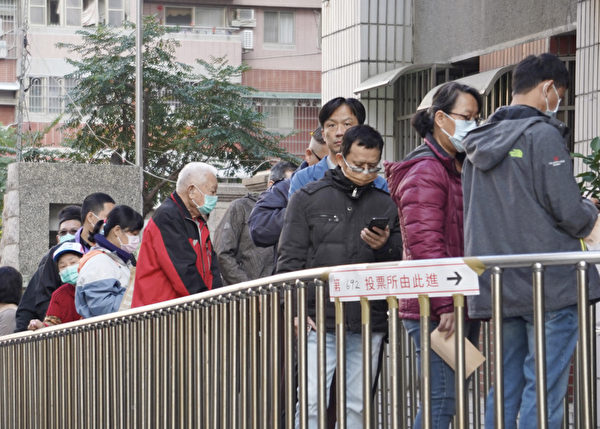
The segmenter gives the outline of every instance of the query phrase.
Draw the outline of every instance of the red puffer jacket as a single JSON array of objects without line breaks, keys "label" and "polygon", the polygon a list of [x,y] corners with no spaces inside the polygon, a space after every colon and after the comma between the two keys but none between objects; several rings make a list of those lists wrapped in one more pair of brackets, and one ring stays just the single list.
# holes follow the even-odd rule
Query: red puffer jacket
[{"label": "red puffer jacket", "polygon": [[[384,163],[385,170],[391,195],[399,209],[399,217],[403,241],[404,259],[411,260],[463,256],[463,204],[460,172],[456,168],[454,159],[434,140],[433,136],[428,135],[423,144],[413,151],[402,162]],[[430,300],[432,320],[439,320],[439,315],[453,311],[453,298],[433,298]],[[419,319],[419,307],[417,299],[403,299],[400,303],[400,318]]]}]

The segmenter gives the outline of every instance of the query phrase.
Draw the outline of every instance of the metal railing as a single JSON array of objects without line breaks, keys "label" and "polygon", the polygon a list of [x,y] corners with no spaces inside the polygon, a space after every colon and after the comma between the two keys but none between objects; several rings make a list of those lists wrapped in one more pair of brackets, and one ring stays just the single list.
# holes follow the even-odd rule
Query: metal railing
[{"label": "metal railing", "polygon": [[[8,428],[56,428],[73,427],[96,428],[196,427],[211,428],[291,428],[295,426],[295,408],[298,399],[300,428],[307,428],[307,362],[317,360],[319,427],[327,427],[327,406],[325,370],[325,287],[331,268],[318,268],[260,279],[154,305],[0,338],[0,426]],[[502,269],[510,267],[532,267],[535,305],[536,353],[544,357],[543,302],[543,267],[549,265],[576,265],[579,303],[579,341],[576,355],[574,397],[565,407],[574,410],[574,422],[565,412],[564,427],[591,428],[596,426],[596,388],[595,341],[592,337],[593,318],[585,286],[587,263],[600,263],[600,251],[554,254],[491,256],[476,258],[480,266],[491,269],[493,297],[493,320],[498,320],[502,307]],[[372,396],[370,303],[362,298],[364,427],[401,428],[411,427],[419,397],[423,399],[423,428],[431,427],[428,381],[432,375],[428,368],[429,335],[421,336],[422,374],[418,381],[413,347],[397,317],[388,317],[388,341],[381,366],[377,393]],[[503,427],[502,323],[493,323],[493,342],[489,325],[484,328],[482,349],[488,358],[482,376],[477,369],[470,388],[464,382],[464,343],[457,340],[457,413],[453,427],[481,427],[481,401],[490,389],[492,365],[495,390],[496,427]],[[346,428],[345,389],[358,389],[345,383],[345,330],[343,314],[346,304],[335,300],[337,364],[336,387],[337,427]],[[316,294],[317,356],[307,356],[306,293],[314,286]],[[538,428],[547,427],[544,359],[536,359],[538,398]],[[458,339],[464,331],[464,297],[457,295],[454,300]],[[429,333],[428,298],[421,297],[421,331]],[[398,299],[390,295],[387,299],[389,316],[398,314]],[[294,316],[298,312],[298,334],[294,330]],[[490,362],[490,351],[493,346],[494,355]]]}]

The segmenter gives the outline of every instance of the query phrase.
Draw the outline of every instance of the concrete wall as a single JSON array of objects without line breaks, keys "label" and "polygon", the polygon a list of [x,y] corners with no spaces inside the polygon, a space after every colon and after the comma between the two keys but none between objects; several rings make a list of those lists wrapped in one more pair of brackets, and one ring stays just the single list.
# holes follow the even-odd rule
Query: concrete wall
[{"label": "concrete wall", "polygon": [[395,68],[412,61],[412,0],[330,0],[325,2],[322,9],[323,20],[322,35],[323,57],[322,99],[323,103],[337,96],[351,97],[355,95],[353,91],[360,83],[372,76]]},{"label": "concrete wall", "polygon": [[[600,34],[599,30],[600,22],[600,0],[580,0],[577,5],[577,49],[576,53],[577,71],[575,90],[575,103],[576,111],[574,132],[575,138],[575,151],[586,154],[590,153],[589,141],[600,134],[600,80],[599,76],[600,56]],[[583,164],[577,159],[576,169],[578,172],[583,170]]]},{"label": "concrete wall", "polygon": [[81,204],[85,197],[94,192],[103,192],[111,195],[117,204],[126,204],[141,212],[142,206],[142,197],[141,190],[142,178],[140,169],[132,166],[98,165],[59,163],[14,163],[9,166],[6,192],[4,196],[3,227],[3,235],[0,244],[0,264],[10,265],[20,270],[26,280],[34,273],[41,258],[48,251],[48,231],[57,227],[50,224],[50,204]]},{"label": "concrete wall", "polygon": [[514,0],[466,0],[438,1],[414,1],[414,63],[425,63],[445,61],[471,57],[502,48],[502,44],[508,43],[513,44],[517,41],[528,41],[574,30],[577,17],[577,0],[532,0],[515,2]]}]

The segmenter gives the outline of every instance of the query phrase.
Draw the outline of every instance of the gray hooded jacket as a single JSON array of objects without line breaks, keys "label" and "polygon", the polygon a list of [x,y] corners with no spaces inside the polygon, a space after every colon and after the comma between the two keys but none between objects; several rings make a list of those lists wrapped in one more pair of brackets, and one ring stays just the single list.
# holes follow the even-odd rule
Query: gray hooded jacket
[{"label": "gray hooded jacket", "polygon": [[[582,250],[582,239],[591,232],[598,214],[594,204],[583,198],[574,179],[570,155],[565,143],[566,127],[562,122],[547,116],[532,107],[519,105],[500,108],[485,125],[471,132],[465,140],[466,157],[463,173],[465,255],[491,255],[578,251]],[[503,316],[510,317],[533,313],[532,273],[530,269],[505,269],[503,276]],[[575,266],[556,266],[544,268],[545,301],[546,311],[557,310],[577,303],[576,274]],[[480,295],[468,298],[469,317],[474,318],[491,318],[491,299],[489,271],[480,278]],[[588,271],[590,299],[598,299],[600,295],[599,274],[593,265]]]}]

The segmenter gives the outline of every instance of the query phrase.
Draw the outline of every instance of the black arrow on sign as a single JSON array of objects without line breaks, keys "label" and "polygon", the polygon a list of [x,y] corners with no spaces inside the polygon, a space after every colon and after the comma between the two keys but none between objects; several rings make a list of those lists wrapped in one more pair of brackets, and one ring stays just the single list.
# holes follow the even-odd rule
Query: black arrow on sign
[{"label": "black arrow on sign", "polygon": [[455,271],[454,274],[455,272],[456,277],[448,277],[447,280],[456,280],[455,286],[457,286],[460,282],[462,279],[462,278],[459,273]]}]

